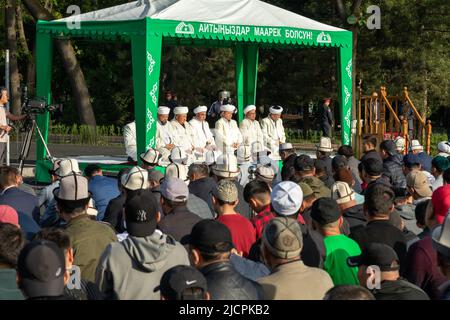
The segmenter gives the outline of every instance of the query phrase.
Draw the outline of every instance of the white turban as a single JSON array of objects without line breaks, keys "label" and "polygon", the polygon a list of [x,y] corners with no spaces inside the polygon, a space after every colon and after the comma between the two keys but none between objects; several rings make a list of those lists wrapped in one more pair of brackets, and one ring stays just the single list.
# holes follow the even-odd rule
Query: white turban
[{"label": "white turban", "polygon": [[236,108],[235,106],[231,105],[223,105],[220,107],[220,111],[223,112],[234,112]]},{"label": "white turban", "polygon": [[254,105],[251,105],[247,106],[244,110],[244,114],[246,114],[251,111],[254,110],[256,110],[256,106]]},{"label": "white turban", "polygon": [[278,115],[282,113],[283,112],[283,108],[280,106],[272,106],[269,110],[270,114],[273,114]]},{"label": "white turban", "polygon": [[450,143],[446,141],[443,141],[439,143],[437,147],[439,151],[443,153],[450,154]]},{"label": "white turban", "polygon": [[189,112],[189,108],[187,107],[177,107],[174,109],[174,113],[175,115],[186,114]]},{"label": "white turban", "polygon": [[194,114],[199,114],[197,113],[205,112],[207,111],[207,107],[205,106],[200,106],[194,109]]},{"label": "white turban", "polygon": [[158,108],[158,114],[162,115],[166,115],[170,114],[170,108],[163,106],[162,106]]}]

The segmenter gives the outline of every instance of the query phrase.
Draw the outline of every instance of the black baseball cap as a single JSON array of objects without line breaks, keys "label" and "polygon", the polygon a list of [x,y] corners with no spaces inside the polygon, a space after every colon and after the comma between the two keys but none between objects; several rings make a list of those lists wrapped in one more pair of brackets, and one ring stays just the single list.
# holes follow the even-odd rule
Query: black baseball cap
[{"label": "black baseball cap", "polygon": [[66,269],[65,262],[65,257],[63,251],[54,242],[45,240],[32,241],[24,247],[20,253],[18,259],[18,265],[17,270],[20,277],[21,287],[27,297],[31,298],[38,297],[56,297],[64,294],[64,277]]},{"label": "black baseball cap", "polygon": [[155,197],[150,190],[139,190],[139,192],[132,193],[130,197],[126,200],[124,208],[125,210],[125,219],[127,231],[131,236],[140,237],[146,237],[152,235],[156,229],[157,225],[157,219],[158,205]]},{"label": "black baseball cap", "polygon": [[315,161],[314,159],[314,166],[316,169],[316,171],[325,171],[327,167],[327,165],[326,161],[320,159],[316,159]]},{"label": "black baseball cap", "polygon": [[300,155],[295,159],[294,164],[294,169],[297,171],[310,171],[314,169],[314,161],[310,156],[306,155]]},{"label": "black baseball cap", "polygon": [[332,160],[332,167],[334,171],[336,171],[340,168],[349,166],[348,165],[348,161],[346,157],[342,155],[336,155]]},{"label": "black baseball cap", "polygon": [[397,147],[394,141],[392,140],[384,140],[380,145],[380,149],[385,151],[389,154],[392,155],[397,154]]},{"label": "black baseball cap", "polygon": [[347,264],[351,267],[362,266],[360,265],[369,266],[374,265],[379,267],[381,271],[394,271],[399,270],[399,259],[394,249],[389,246],[385,244],[379,243],[370,243],[362,248],[362,254],[359,256],[349,257],[347,260]]},{"label": "black baseball cap", "polygon": [[408,154],[403,157],[403,161],[404,165],[408,168],[410,168],[415,165],[419,165],[421,163],[418,155],[416,154]]},{"label": "black baseball cap", "polygon": [[169,300],[194,300],[197,298],[189,294],[184,293],[185,290],[191,288],[200,288],[203,292],[203,297],[207,290],[207,281],[201,272],[195,268],[190,266],[179,265],[171,268],[164,273],[160,282],[160,286],[155,289],[155,291],[160,290],[162,296]]},{"label": "black baseball cap", "polygon": [[363,163],[363,168],[366,173],[371,176],[379,176],[382,174],[383,170],[383,163],[378,159],[372,158],[368,158],[370,159],[366,159]]},{"label": "black baseball cap", "polygon": [[232,239],[231,233],[227,226],[215,220],[205,219],[195,224],[189,236],[183,238],[181,242],[183,244],[189,244],[193,247],[205,253],[211,253],[228,252],[234,247]]},{"label": "black baseball cap", "polygon": [[321,225],[324,225],[335,222],[341,217],[341,214],[337,203],[335,199],[329,198],[321,198],[316,200],[312,206],[311,211],[311,218]]}]

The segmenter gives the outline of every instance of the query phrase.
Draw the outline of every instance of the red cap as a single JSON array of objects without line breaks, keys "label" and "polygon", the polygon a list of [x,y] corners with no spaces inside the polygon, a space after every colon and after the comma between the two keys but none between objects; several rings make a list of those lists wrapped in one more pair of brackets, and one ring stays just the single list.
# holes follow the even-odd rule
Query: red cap
[{"label": "red cap", "polygon": [[7,205],[0,205],[0,222],[3,223],[7,223],[19,226],[18,217],[17,211],[13,208]]},{"label": "red cap", "polygon": [[443,223],[448,212],[450,208],[450,185],[444,185],[433,192],[432,198],[432,202],[435,216],[439,224]]}]

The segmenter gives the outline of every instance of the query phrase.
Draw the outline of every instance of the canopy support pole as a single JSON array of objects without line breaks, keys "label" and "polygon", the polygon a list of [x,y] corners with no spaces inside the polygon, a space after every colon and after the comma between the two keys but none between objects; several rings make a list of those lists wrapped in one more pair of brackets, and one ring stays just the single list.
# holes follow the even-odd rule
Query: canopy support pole
[{"label": "canopy support pole", "polygon": [[238,116],[239,123],[244,119],[243,110],[247,105],[255,104],[256,100],[257,75],[258,69],[259,48],[257,44],[245,44],[237,43],[235,51],[236,84],[237,94],[237,106],[239,111]]},{"label": "canopy support pole", "polygon": [[339,102],[341,109],[341,135],[342,144],[347,145],[351,145],[351,133],[352,111],[352,47],[351,46],[347,47],[340,47],[338,53],[338,70],[339,92]]},{"label": "canopy support pole", "polygon": [[[37,86],[36,91],[37,97],[45,99],[49,105],[51,102],[51,86],[52,70],[53,48],[53,42],[52,35],[47,33],[38,32],[36,40],[36,75],[37,79],[36,86]],[[47,154],[45,146],[41,139],[36,139],[36,171],[35,176],[37,181],[49,181],[50,177],[46,163],[49,164],[46,160]],[[48,139],[49,122],[50,118],[49,113],[48,111],[37,116],[37,125],[42,133],[43,138],[47,143]]]},{"label": "canopy support pole", "polygon": [[149,31],[149,23],[147,18],[142,22],[146,24],[146,30],[145,35],[134,35],[132,38],[132,55],[133,73],[134,95],[137,145],[138,162],[141,162],[139,154],[146,152],[150,147],[154,148],[156,145],[156,131],[157,113],[159,97],[161,57],[162,49],[162,36]]}]

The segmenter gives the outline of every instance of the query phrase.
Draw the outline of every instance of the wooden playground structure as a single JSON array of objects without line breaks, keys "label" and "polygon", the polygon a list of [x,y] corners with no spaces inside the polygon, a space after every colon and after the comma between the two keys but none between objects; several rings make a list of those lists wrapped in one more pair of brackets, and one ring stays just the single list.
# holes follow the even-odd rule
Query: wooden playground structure
[{"label": "wooden playground structure", "polygon": [[[404,153],[407,153],[413,139],[419,140],[424,147],[424,151],[430,154],[430,147],[432,131],[431,121],[420,114],[409,96],[407,87],[404,87],[401,95],[397,96],[389,96],[385,87],[380,87],[379,91],[375,92],[368,96],[362,93],[361,82],[358,87],[358,97],[356,115],[356,127],[355,142],[356,154],[359,158],[362,153],[362,142],[364,136],[369,135],[376,135],[379,142],[388,139],[394,139],[398,136],[402,137],[406,140]],[[409,111],[409,116],[405,114]]]}]

